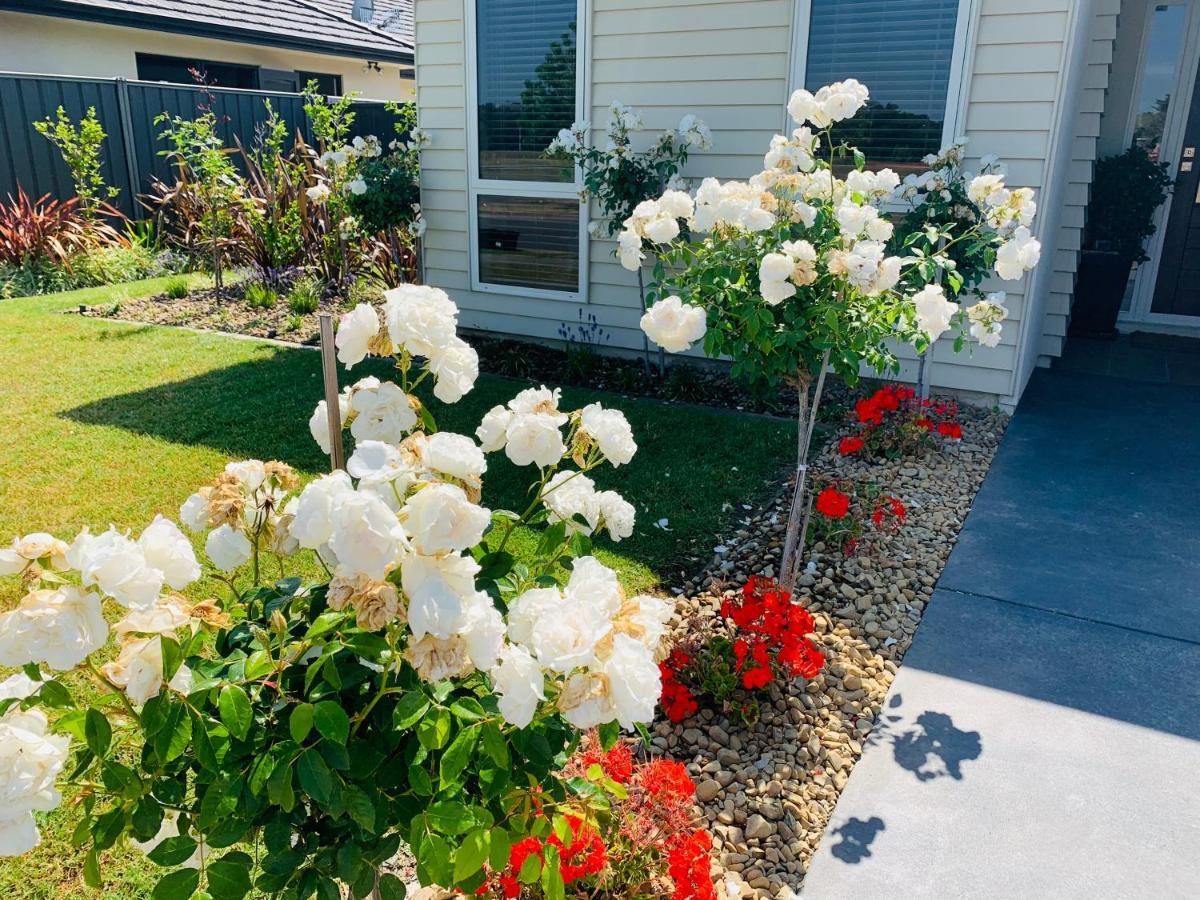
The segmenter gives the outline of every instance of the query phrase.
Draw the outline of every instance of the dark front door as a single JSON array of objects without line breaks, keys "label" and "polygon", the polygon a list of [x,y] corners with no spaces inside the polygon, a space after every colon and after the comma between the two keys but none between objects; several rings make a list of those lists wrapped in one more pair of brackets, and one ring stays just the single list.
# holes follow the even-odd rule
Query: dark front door
[{"label": "dark front door", "polygon": [[1200,317],[1200,84],[1193,94],[1184,136],[1184,149],[1173,173],[1176,180],[1161,253],[1161,257],[1151,309],[1153,313]]}]

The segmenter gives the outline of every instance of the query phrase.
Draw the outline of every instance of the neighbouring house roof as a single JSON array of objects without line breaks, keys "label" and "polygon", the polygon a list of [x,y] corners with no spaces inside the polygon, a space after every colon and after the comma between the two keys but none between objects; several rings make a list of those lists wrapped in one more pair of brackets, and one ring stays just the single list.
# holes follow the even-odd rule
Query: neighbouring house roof
[{"label": "neighbouring house roof", "polygon": [[[369,24],[374,28],[396,36],[411,46],[415,46],[414,36],[415,34],[413,12],[414,0],[372,0],[373,11]],[[355,0],[313,0],[321,5],[345,17],[351,17],[351,12],[355,4]]]},{"label": "neighbouring house roof", "polygon": [[[215,0],[0,0],[0,9],[171,32],[357,58],[412,64],[411,24],[407,37],[353,20],[349,15],[350,0]],[[377,9],[400,4],[377,0]]]}]

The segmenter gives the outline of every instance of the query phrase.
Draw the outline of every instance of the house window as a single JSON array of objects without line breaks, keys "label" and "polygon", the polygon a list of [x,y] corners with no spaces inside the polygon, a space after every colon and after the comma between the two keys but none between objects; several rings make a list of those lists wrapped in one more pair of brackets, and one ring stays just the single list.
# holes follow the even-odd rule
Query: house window
[{"label": "house window", "polygon": [[577,173],[571,164],[544,157],[544,151],[559,130],[582,118],[582,58],[576,23],[580,21],[582,0],[476,0],[468,5],[469,174],[473,285],[477,290],[578,300],[583,294],[585,260],[581,251],[585,221],[578,196]]},{"label": "house window", "polygon": [[937,151],[956,136],[957,82],[960,74],[970,0],[812,0],[802,3],[796,36],[794,80],[811,91],[832,82],[854,77],[869,87],[870,97],[867,107],[835,129],[836,137],[862,149],[872,165],[887,165],[902,172],[921,168],[921,157]]},{"label": "house window", "polygon": [[300,71],[296,73],[300,90],[304,90],[309,83],[313,81],[317,83],[317,91],[326,96],[339,97],[343,95],[342,76],[337,74],[328,74],[315,72]]},{"label": "house window", "polygon": [[137,79],[147,81],[157,81],[190,85],[196,83],[190,69],[197,69],[206,79],[208,84],[219,87],[253,89],[259,88],[259,70],[257,66],[237,64],[183,57],[136,53]]}]

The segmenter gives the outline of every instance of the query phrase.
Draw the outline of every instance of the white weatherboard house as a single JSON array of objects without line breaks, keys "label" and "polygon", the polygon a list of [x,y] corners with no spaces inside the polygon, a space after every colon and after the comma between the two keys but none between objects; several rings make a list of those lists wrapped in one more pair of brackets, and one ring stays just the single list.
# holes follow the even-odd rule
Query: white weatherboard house
[{"label": "white weatherboard house", "polygon": [[1020,284],[1007,283],[1009,312],[1000,346],[956,354],[944,342],[935,349],[932,384],[1012,408],[1034,369],[1061,355],[1066,338],[1094,161],[1128,146],[1134,135],[1171,166],[1178,185],[1127,297],[1121,326],[1133,330],[1200,332],[1200,295],[1188,284],[1192,210],[1200,200],[1192,148],[1200,142],[1200,117],[1192,98],[1200,52],[1200,0],[479,0],[415,0],[416,69],[420,123],[434,138],[423,159],[427,281],[453,293],[466,326],[533,338],[557,338],[561,324],[578,322],[580,308],[609,332],[611,347],[639,349],[641,308],[634,277],[612,258],[613,242],[588,238],[589,211],[579,203],[575,181],[555,180],[561,170],[538,163],[541,150],[558,129],[583,118],[602,130],[614,99],[639,108],[646,120],[645,142],[693,112],[713,127],[714,150],[693,155],[684,173],[688,177],[746,178],[762,168],[762,155],[772,135],[786,128],[785,103],[792,90],[854,76],[869,86],[873,102],[894,106],[887,133],[867,137],[868,156],[903,173],[958,134],[970,138],[968,168],[984,154],[998,154],[1007,164],[1010,184],[1036,188],[1040,207],[1035,232],[1043,246],[1042,263]]}]

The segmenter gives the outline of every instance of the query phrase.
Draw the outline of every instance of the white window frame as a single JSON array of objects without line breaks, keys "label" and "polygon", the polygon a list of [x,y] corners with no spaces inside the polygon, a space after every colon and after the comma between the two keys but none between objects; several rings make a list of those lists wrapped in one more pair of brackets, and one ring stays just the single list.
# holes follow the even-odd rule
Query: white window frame
[{"label": "white window frame", "polygon": [[[958,137],[965,122],[966,99],[963,95],[975,13],[976,0],[959,0],[953,49],[947,88],[946,106],[941,146],[946,147]],[[797,89],[805,86],[812,0],[796,0],[792,31],[788,97]],[[787,115],[785,103],[784,120],[785,133],[795,126]]]},{"label": "white window frame", "polygon": [[[472,290],[508,296],[560,300],[583,303],[587,301],[589,257],[587,204],[578,200],[583,186],[581,172],[577,166],[571,182],[531,182],[481,178],[479,170],[476,10],[478,0],[464,0],[467,164],[467,206],[470,277]],[[575,291],[563,291],[484,282],[481,278],[478,231],[478,198],[481,194],[542,199],[574,199],[579,206],[578,262],[578,283]],[[576,98],[575,121],[584,120],[587,94],[587,0],[576,0]]]}]

